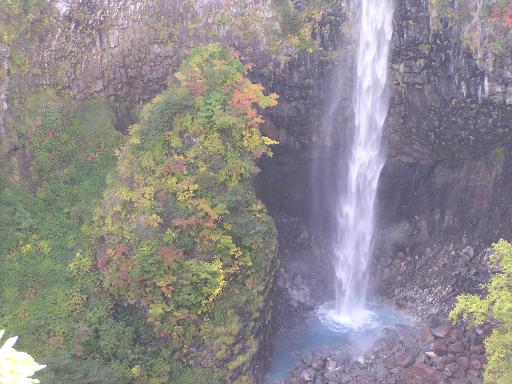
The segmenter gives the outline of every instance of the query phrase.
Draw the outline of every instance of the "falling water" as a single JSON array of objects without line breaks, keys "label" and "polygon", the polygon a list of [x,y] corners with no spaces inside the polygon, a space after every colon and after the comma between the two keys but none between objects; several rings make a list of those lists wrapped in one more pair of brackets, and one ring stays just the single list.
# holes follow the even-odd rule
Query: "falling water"
[{"label": "falling water", "polygon": [[392,0],[362,0],[356,79],[353,98],[354,102],[355,130],[352,144],[350,148],[344,186],[345,190],[340,192],[336,213],[336,232],[333,243],[335,260],[336,286],[336,298],[334,308],[328,311],[330,320],[348,327],[358,327],[370,321],[373,313],[366,309],[366,297],[368,281],[368,268],[372,253],[372,242],[375,224],[375,201],[379,176],[384,164],[382,145],[382,131],[388,108],[387,81],[388,58],[392,33],[392,19],[393,11]]}]

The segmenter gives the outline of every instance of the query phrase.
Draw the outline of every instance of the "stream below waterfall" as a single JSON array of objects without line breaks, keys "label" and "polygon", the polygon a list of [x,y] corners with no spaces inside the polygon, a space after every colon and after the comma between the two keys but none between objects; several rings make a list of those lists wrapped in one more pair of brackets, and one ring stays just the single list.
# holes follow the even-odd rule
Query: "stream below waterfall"
[{"label": "stream below waterfall", "polygon": [[369,301],[367,305],[368,310],[373,314],[372,319],[365,327],[355,328],[344,328],[336,324],[330,324],[322,319],[317,310],[313,311],[304,321],[290,329],[279,329],[274,338],[270,366],[268,371],[264,378],[264,384],[272,384],[283,381],[291,371],[305,355],[321,348],[326,348],[332,350],[337,350],[349,345],[360,351],[367,349],[375,342],[384,328],[399,324],[413,324],[412,320],[405,315],[390,306]]}]

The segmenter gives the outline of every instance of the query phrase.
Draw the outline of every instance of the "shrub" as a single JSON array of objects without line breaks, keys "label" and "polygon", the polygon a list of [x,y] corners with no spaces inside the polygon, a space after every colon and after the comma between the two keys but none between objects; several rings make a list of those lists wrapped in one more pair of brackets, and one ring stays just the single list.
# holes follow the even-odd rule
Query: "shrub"
[{"label": "shrub", "polygon": [[487,321],[495,326],[491,334],[485,341],[485,348],[488,358],[488,362],[485,368],[484,378],[486,383],[506,384],[512,382],[512,245],[505,240],[501,240],[493,245],[494,253],[490,258],[489,263],[494,272],[490,280],[485,286],[487,293],[483,298],[476,295],[463,295],[458,297],[456,305],[450,315],[451,319],[455,321],[460,317],[473,325],[480,325]]}]

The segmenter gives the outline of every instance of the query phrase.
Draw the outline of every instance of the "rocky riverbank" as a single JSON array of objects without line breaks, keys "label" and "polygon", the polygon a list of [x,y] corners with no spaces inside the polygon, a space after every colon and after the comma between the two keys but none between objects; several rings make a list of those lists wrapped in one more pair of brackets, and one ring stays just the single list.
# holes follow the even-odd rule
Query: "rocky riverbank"
[{"label": "rocky riverbank", "polygon": [[486,361],[482,341],[487,330],[479,328],[469,330],[459,326],[452,326],[449,322],[433,323],[427,325],[411,326],[401,325],[383,330],[380,337],[369,349],[363,350],[354,345],[348,345],[342,350],[334,351],[324,348],[303,356],[302,360],[286,380],[274,384],[331,384],[335,383],[346,384],[399,384],[475,384],[482,383],[482,367]]}]

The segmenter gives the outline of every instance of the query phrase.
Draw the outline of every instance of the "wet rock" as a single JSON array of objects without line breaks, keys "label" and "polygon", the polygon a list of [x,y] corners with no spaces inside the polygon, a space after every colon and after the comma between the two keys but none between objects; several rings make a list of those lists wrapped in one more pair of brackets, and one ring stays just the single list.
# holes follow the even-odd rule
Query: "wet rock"
[{"label": "wet rock", "polygon": [[324,378],[329,382],[335,383],[340,381],[343,375],[343,373],[338,371],[329,371],[324,374]]},{"label": "wet rock", "polygon": [[[381,337],[369,348],[363,351],[349,344],[340,351],[334,352],[324,349],[307,355],[303,358],[303,362],[296,370],[294,376],[300,378],[302,384],[307,383],[337,384],[344,383],[356,384],[360,383],[383,384],[387,383],[404,384],[440,384],[481,383],[485,356],[481,344],[471,345],[469,335],[472,331],[448,325],[448,329],[438,330],[434,339],[432,328],[439,328],[439,321],[435,327],[425,326],[414,327],[397,326],[384,330]],[[444,338],[439,337],[443,333]]]},{"label": "wet rock", "polygon": [[409,384],[441,384],[443,381],[442,375],[433,368],[423,363],[416,363],[405,370],[404,375],[404,383]]},{"label": "wet rock", "polygon": [[443,338],[447,337],[451,330],[451,327],[448,325],[444,324],[437,327],[432,330],[432,335],[436,337],[437,338]]},{"label": "wet rock", "polygon": [[460,356],[462,357],[458,357],[457,360],[458,365],[463,369],[466,370],[469,368],[469,358],[466,356]]},{"label": "wet rock", "polygon": [[482,363],[477,359],[472,358],[469,362],[470,371],[477,372],[482,368]]},{"label": "wet rock", "polygon": [[428,342],[433,340],[433,335],[432,337],[431,329],[428,327],[426,326],[421,328],[419,336],[420,340],[424,342]]},{"label": "wet rock", "polygon": [[436,355],[441,356],[445,356],[447,353],[447,347],[444,341],[442,340],[437,340],[432,343],[432,350]]},{"label": "wet rock", "polygon": [[388,375],[387,376],[387,371],[386,367],[384,363],[379,363],[374,367],[375,377],[378,383],[384,382],[384,381]]},{"label": "wet rock", "polygon": [[448,377],[456,377],[458,370],[459,372],[459,366],[455,363],[454,362],[447,364],[443,369],[443,373]]},{"label": "wet rock", "polygon": [[456,353],[458,353],[462,352],[466,349],[464,344],[462,342],[458,341],[448,346],[448,351]]},{"label": "wet rock", "polygon": [[301,377],[304,381],[309,382],[313,381],[313,380],[315,376],[315,370],[310,368],[305,370],[301,373]]},{"label": "wet rock", "polygon": [[395,361],[397,365],[403,368],[407,368],[409,366],[415,361],[415,357],[410,354],[406,352],[401,352],[395,357]]},{"label": "wet rock", "polygon": [[484,350],[483,345],[479,344],[480,345],[471,345],[470,348],[470,353],[475,354],[484,354]]},{"label": "wet rock", "polygon": [[337,362],[329,358],[326,359],[325,367],[328,372],[331,372],[335,370],[337,366]]},{"label": "wet rock", "polygon": [[324,367],[324,360],[319,359],[315,359],[311,364],[311,366],[314,370],[319,371]]}]

